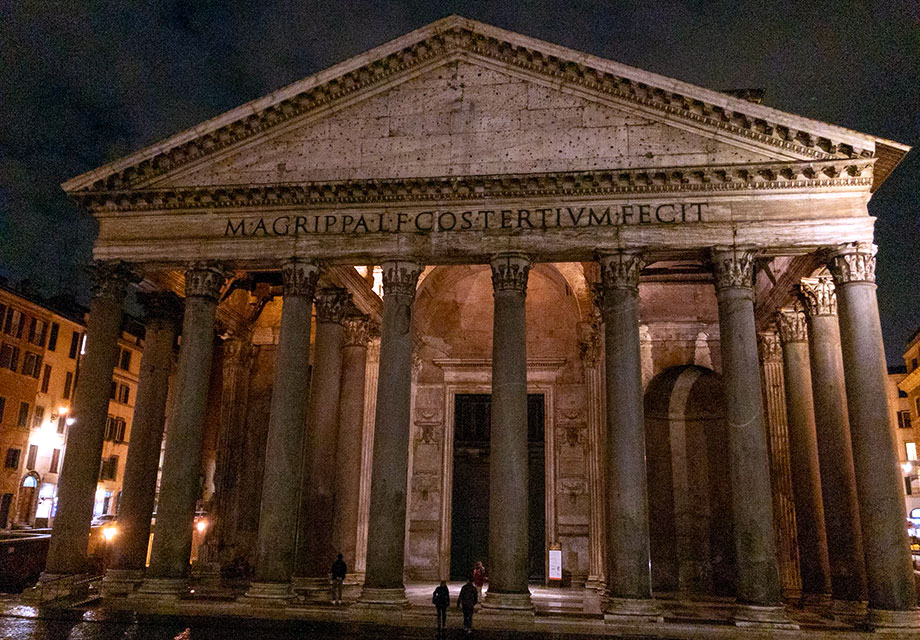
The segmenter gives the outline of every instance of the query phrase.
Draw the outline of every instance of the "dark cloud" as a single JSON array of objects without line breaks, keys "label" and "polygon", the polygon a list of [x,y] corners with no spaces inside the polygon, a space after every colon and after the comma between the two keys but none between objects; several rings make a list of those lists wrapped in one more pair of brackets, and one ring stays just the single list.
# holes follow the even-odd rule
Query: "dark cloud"
[{"label": "dark cloud", "polygon": [[[137,2],[0,0],[0,269],[15,280],[28,277],[49,294],[63,288],[85,292],[86,284],[74,267],[89,260],[95,223],[62,196],[60,182],[442,17],[454,13],[711,88],[765,88],[767,105],[915,145],[920,143],[920,29],[917,4],[911,0],[786,3],[695,0],[686,2],[534,0],[516,2],[330,1],[277,0],[258,2],[219,0]],[[882,251],[878,266],[879,296],[889,360],[897,363],[906,338],[920,322],[916,293],[920,279],[920,237],[917,215],[920,203],[920,160],[912,153],[870,202],[870,212],[878,217],[877,236]]]}]

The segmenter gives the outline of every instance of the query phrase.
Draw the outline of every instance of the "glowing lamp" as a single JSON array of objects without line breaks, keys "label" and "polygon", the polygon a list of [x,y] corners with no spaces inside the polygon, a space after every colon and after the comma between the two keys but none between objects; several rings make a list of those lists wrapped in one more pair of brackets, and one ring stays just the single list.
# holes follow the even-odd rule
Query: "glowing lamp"
[{"label": "glowing lamp", "polygon": [[913,464],[909,461],[907,462],[906,462],[901,465],[902,471],[906,474],[907,474],[911,473],[913,469]]},{"label": "glowing lamp", "polygon": [[114,526],[103,527],[102,534],[106,542],[111,542],[117,534],[117,528],[118,527]]},{"label": "glowing lamp", "polygon": [[196,523],[195,527],[199,533],[204,533],[204,532],[207,528],[208,524],[206,519],[201,519]]}]

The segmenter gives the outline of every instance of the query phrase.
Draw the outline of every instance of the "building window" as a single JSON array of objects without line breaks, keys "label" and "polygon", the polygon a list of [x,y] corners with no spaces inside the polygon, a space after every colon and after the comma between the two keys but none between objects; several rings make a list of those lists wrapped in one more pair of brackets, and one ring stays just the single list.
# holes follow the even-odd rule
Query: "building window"
[{"label": "building window", "polygon": [[4,334],[12,335],[14,331],[14,324],[18,323],[20,313],[11,307],[7,311],[3,327]]},{"label": "building window", "polygon": [[6,399],[5,397],[0,397],[0,421],[1,423],[4,415]]},{"label": "building window", "polygon": [[76,359],[80,343],[80,335],[78,331],[73,331],[69,351],[68,357],[72,359]]},{"label": "building window", "polygon": [[70,399],[71,395],[72,388],[74,376],[73,372],[66,372],[63,393],[63,399]]},{"label": "building window", "polygon": [[907,457],[907,460],[912,461],[917,461],[917,447],[915,442],[906,442],[905,445]]},{"label": "building window", "polygon": [[111,380],[110,393],[110,400],[115,400],[117,396],[117,384],[115,380]]},{"label": "building window", "polygon": [[29,325],[28,337],[27,340],[32,344],[43,347],[47,336],[48,326],[45,322],[36,318],[32,318]]},{"label": "building window", "polygon": [[115,429],[114,438],[115,442],[121,443],[125,441],[126,429],[126,421],[122,418],[116,418],[115,423]]},{"label": "building window", "polygon": [[898,428],[905,429],[911,429],[911,418],[909,410],[903,410],[897,412],[898,424]]},{"label": "building window", "polygon": [[45,363],[43,370],[41,386],[41,393],[47,393],[50,385],[51,370],[51,366]]},{"label": "building window", "polygon": [[131,351],[126,349],[122,349],[120,353],[119,364],[119,368],[126,371],[130,370],[131,357],[132,355]]},{"label": "building window", "polygon": [[115,480],[117,475],[118,460],[118,456],[110,456],[102,461],[100,476],[102,480]]},{"label": "building window", "polygon": [[57,433],[62,434],[65,432],[67,418],[67,414],[61,413],[58,418],[57,429]]},{"label": "building window", "polygon": [[55,351],[60,327],[58,323],[52,323],[49,336],[47,349],[51,351]]},{"label": "building window", "polygon": [[36,406],[33,416],[33,422],[32,424],[33,428],[39,428],[43,420],[45,407],[40,406]]},{"label": "building window", "polygon": [[58,473],[60,463],[61,449],[54,449],[52,455],[49,469],[49,473]]},{"label": "building window", "polygon": [[17,426],[22,427],[26,427],[28,423],[28,419],[30,406],[28,402],[20,402],[19,414],[17,420]]},{"label": "building window", "polygon": [[111,415],[107,416],[104,433],[104,440],[113,440],[115,431],[115,417]]},{"label": "building window", "polygon": [[[915,397],[915,409],[918,416],[919,418],[920,416],[920,396],[916,396],[918,397]],[[3,365],[1,364],[0,364],[1,367]]]},{"label": "building window", "polygon": [[42,357],[41,355],[26,351],[24,356],[23,363],[22,374],[38,379],[41,373]]},{"label": "building window", "polygon": [[117,401],[122,404],[129,404],[130,396],[130,388],[128,385],[120,384],[118,390],[118,396]]},{"label": "building window", "polygon": [[8,448],[6,454],[5,463],[5,467],[9,469],[18,469],[21,454],[21,450],[17,448]]},{"label": "building window", "polygon": [[19,353],[19,348],[8,344],[0,345],[0,368],[5,368],[16,373],[18,367]]},{"label": "building window", "polygon": [[37,458],[38,449],[37,445],[30,445],[28,451],[27,455],[26,468],[31,471],[35,470]]}]

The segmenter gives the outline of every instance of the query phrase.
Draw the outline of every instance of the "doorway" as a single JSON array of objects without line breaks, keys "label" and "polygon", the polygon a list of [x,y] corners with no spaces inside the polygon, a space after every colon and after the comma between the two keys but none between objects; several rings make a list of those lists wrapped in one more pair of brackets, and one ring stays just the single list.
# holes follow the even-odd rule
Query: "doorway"
[{"label": "doorway", "polygon": [[[491,396],[487,394],[456,394],[455,399],[452,508],[451,525],[450,579],[465,581],[476,561],[481,561],[489,569],[489,463],[491,411]],[[528,394],[528,491],[530,580],[542,583],[545,579],[545,447],[544,437],[545,407],[543,394]]]}]

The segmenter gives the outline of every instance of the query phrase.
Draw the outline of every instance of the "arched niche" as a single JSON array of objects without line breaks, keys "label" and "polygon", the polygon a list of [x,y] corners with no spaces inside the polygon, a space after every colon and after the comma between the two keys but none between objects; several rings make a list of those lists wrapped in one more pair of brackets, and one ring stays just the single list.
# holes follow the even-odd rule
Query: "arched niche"
[{"label": "arched niche", "polygon": [[645,394],[645,412],[653,587],[658,591],[733,595],[735,587],[735,557],[732,533],[731,493],[725,410],[720,376],[710,369],[695,365],[680,365],[662,371],[650,381]]}]

